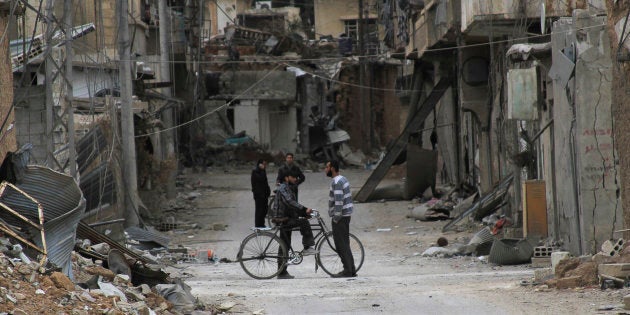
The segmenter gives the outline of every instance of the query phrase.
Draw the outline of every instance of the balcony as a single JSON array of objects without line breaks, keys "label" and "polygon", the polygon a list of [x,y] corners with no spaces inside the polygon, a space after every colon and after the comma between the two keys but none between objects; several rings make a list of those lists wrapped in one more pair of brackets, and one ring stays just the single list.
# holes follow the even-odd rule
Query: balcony
[{"label": "balcony", "polygon": [[523,23],[528,20],[536,29],[537,33],[541,33],[540,29],[541,25],[540,21],[541,17],[548,21],[547,26],[551,24],[550,19],[553,20],[563,16],[571,16],[574,9],[587,9],[596,14],[606,13],[606,9],[605,0],[592,0],[584,1],[576,7],[572,6],[573,1],[553,1],[537,0],[533,1],[513,0],[494,0],[492,1],[462,1],[461,6],[461,31],[469,36],[478,36],[487,37],[491,34],[496,37],[505,36],[513,36],[514,34],[516,23]]},{"label": "balcony", "polygon": [[455,27],[457,22],[460,3],[460,0],[452,1],[445,1],[433,0],[428,2],[413,21],[413,27],[410,31],[410,42],[406,49],[406,55],[410,58],[421,58],[426,49],[438,46],[446,46],[455,44]]}]

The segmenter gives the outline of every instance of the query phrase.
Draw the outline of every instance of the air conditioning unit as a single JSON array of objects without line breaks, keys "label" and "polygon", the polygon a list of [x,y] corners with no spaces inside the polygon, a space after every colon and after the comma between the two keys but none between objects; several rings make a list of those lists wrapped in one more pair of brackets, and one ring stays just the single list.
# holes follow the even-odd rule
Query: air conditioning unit
[{"label": "air conditioning unit", "polygon": [[257,1],[255,4],[255,8],[258,9],[271,9],[272,7],[272,1]]}]

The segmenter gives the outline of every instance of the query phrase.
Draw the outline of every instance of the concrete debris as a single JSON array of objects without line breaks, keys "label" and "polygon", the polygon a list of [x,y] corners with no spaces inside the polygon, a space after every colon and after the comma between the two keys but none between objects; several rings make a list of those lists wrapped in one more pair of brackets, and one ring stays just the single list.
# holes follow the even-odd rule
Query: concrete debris
[{"label": "concrete debris", "polygon": [[458,254],[459,254],[459,250],[445,247],[430,247],[421,254],[422,257],[435,257],[446,258],[454,256]]},{"label": "concrete debris", "polygon": [[[551,255],[552,268],[550,268],[554,278],[543,281],[547,286],[562,289],[599,285],[602,289],[616,289],[627,287],[630,283],[629,279],[630,273],[630,253],[625,250],[625,241],[620,239],[613,241],[609,244],[602,245],[602,251],[592,256],[578,257],[571,257],[568,252],[552,252]],[[618,253],[610,256],[611,248]],[[623,248],[614,249],[616,243]],[[549,276],[541,276],[539,280],[543,280]]]},{"label": "concrete debris", "polygon": [[[0,313],[7,314],[156,314],[160,315],[171,314],[182,314],[155,291],[146,286],[130,287],[128,282],[121,283],[117,286],[100,277],[99,284],[108,289],[84,289],[76,285],[64,274],[60,272],[54,272],[49,275],[39,273],[39,267],[36,263],[26,264],[20,261],[14,263],[9,256],[0,253]],[[91,278],[91,274],[84,272],[85,265],[76,264],[78,255],[73,253],[73,273],[77,279]],[[110,292],[117,292],[112,300]],[[90,270],[101,270],[92,265]],[[29,281],[30,275],[34,275],[33,281]],[[30,274],[25,272],[31,270]]]},{"label": "concrete debris", "polygon": [[176,309],[184,313],[189,313],[194,310],[195,304],[195,299],[190,292],[191,288],[187,285],[181,281],[177,281],[175,284],[160,284],[155,287],[156,291],[174,305]]},{"label": "concrete debris", "polygon": [[625,240],[621,238],[617,240],[607,240],[602,244],[601,248],[601,252],[606,255],[612,256],[616,256],[624,249]]},{"label": "concrete debris", "polygon": [[353,152],[349,145],[346,143],[342,143],[339,147],[338,153],[345,163],[352,165],[361,167],[365,166],[366,161],[367,159],[365,155],[362,151],[358,150],[358,151]]}]

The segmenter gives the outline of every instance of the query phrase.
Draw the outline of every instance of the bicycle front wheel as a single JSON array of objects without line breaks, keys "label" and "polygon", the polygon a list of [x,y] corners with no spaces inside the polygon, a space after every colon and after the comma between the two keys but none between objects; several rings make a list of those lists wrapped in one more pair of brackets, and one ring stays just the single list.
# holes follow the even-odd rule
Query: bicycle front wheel
[{"label": "bicycle front wheel", "polygon": [[287,249],[285,244],[279,237],[272,233],[266,232],[255,232],[246,237],[242,242],[237,257],[240,264],[244,271],[250,276],[256,279],[269,279],[275,277],[280,272],[281,268],[287,262]]},{"label": "bicycle front wheel", "polygon": [[[343,271],[343,265],[335,247],[332,232],[327,232],[319,241],[316,247],[319,252],[316,255],[316,262],[328,275],[333,275]],[[350,248],[354,259],[355,267],[355,272],[358,272],[364,261],[364,248],[362,244],[356,236],[350,233]]]}]

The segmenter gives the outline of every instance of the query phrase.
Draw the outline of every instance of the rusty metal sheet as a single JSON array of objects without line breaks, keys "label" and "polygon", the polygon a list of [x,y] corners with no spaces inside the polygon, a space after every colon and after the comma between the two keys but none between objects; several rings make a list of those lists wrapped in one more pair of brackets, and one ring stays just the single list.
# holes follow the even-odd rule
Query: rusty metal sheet
[{"label": "rusty metal sheet", "polygon": [[[85,210],[85,200],[81,191],[72,177],[41,166],[28,166],[25,170],[22,179],[14,185],[39,202],[43,208],[45,238],[43,240],[38,233],[33,233],[35,244],[44,248],[44,242],[47,246],[49,261],[61,268],[66,275],[72,278],[71,255],[75,243],[76,227]],[[37,204],[15,189],[7,189],[0,197],[0,201],[27,218],[37,222]],[[29,230],[34,228],[22,221],[18,220],[10,213],[6,211],[0,211],[0,219],[14,226]]]}]

